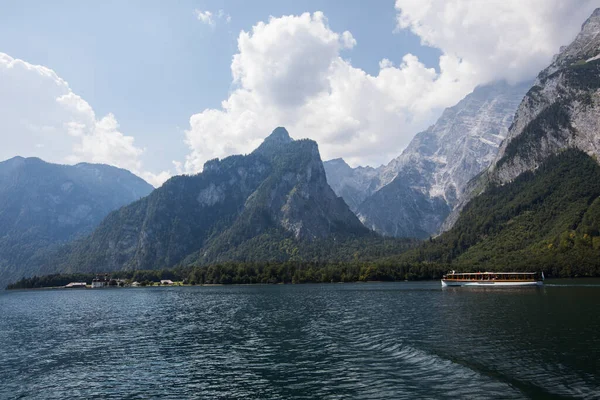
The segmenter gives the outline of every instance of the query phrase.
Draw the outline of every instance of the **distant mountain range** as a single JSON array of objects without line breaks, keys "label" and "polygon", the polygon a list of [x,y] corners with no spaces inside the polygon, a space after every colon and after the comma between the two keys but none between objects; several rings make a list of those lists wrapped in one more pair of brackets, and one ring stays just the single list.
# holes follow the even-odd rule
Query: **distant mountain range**
[{"label": "distant mountain range", "polygon": [[[276,128],[253,153],[208,161],[199,175],[173,177],[156,190],[132,173],[112,167],[88,164],[62,166],[19,157],[0,163],[0,285],[24,276],[61,272],[100,272],[212,265],[224,262],[333,262],[341,278],[345,263],[353,263],[353,274],[363,279],[404,276],[428,277],[450,268],[544,270],[563,276],[600,275],[600,12],[600,8],[592,14],[573,43],[563,49],[534,82],[512,86],[502,82],[477,88],[454,107],[448,108],[434,125],[417,135],[404,152],[386,166],[350,168],[341,158],[322,163],[317,144],[311,140],[293,140],[284,128]],[[430,238],[416,249],[400,254],[415,243],[388,237],[392,236]],[[358,266],[364,259],[378,264]],[[260,275],[269,281],[269,271],[261,271]]]},{"label": "distant mountain range", "polygon": [[417,237],[424,238],[437,233],[445,219],[457,204],[468,181],[487,167],[494,158],[502,141],[507,133],[515,112],[524,95],[531,85],[531,81],[512,86],[502,81],[477,88],[456,105],[445,110],[437,122],[425,131],[417,134],[402,154],[387,165],[376,169],[368,167],[351,168],[341,159],[324,162],[328,180],[337,194],[343,197],[366,226],[384,235],[402,237]]},{"label": "distant mountain range", "polygon": [[105,165],[81,163],[74,166],[51,164],[36,158],[16,157],[0,163],[0,284],[37,271],[23,269],[31,257],[49,247],[75,239],[91,232],[109,212],[149,194],[154,188],[140,178],[125,170]]},{"label": "distant mountain range", "polygon": [[199,175],[174,177],[146,197],[111,213],[91,235],[61,250],[57,256],[44,262],[48,271],[58,268],[62,271],[81,271],[162,268],[171,267],[180,263],[205,263],[229,260],[269,259],[286,260],[301,252],[303,244],[330,238],[342,239],[373,236],[328,185],[317,145],[313,140],[292,140],[285,128],[276,128],[253,153],[245,156],[240,155],[208,161]]}]

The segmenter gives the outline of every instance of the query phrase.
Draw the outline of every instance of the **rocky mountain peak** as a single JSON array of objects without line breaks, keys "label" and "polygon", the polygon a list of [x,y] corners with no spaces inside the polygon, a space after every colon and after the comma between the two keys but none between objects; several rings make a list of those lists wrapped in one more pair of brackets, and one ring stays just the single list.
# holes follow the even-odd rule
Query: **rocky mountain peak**
[{"label": "rocky mountain peak", "polygon": [[269,136],[264,139],[262,143],[254,152],[269,156],[278,153],[284,147],[294,141],[290,136],[287,130],[283,127],[277,127]]},{"label": "rocky mountain peak", "polygon": [[292,142],[293,140],[290,136],[288,131],[283,127],[276,127],[269,136],[264,139],[264,142],[283,144],[286,144]]},{"label": "rocky mountain peak", "polygon": [[426,237],[437,230],[448,213],[458,202],[469,180],[486,168],[493,159],[513,120],[513,115],[531,84],[527,82],[515,85],[500,81],[478,87],[454,106],[446,109],[435,124],[415,136],[407,148],[387,165],[376,168],[349,168],[337,160],[326,162],[325,167],[329,183],[337,194],[343,198],[365,225],[385,235]]},{"label": "rocky mountain peak", "polygon": [[366,198],[380,187],[379,182],[379,170],[371,167],[362,167],[352,168],[341,158],[337,158],[323,163],[327,178],[328,183],[338,196],[342,197],[352,211],[356,211],[358,207]]},{"label": "rocky mountain peak", "polygon": [[600,142],[597,134],[600,124],[598,117],[600,113],[600,84],[598,80],[600,73],[600,9],[596,9],[584,24],[580,33],[556,58],[551,65],[539,74],[535,84],[527,94],[516,112],[514,122],[490,170],[494,180],[504,183],[511,181],[526,170],[534,170],[549,156],[570,147],[575,147],[592,156],[600,156]]},{"label": "rocky mountain peak", "polygon": [[[299,247],[303,242],[335,236],[340,238],[370,234],[342,200],[338,198],[328,184],[316,142],[307,139],[292,140],[285,128],[276,128],[252,154],[233,156],[207,161],[202,172],[196,175],[174,177],[148,196],[109,215],[92,234],[83,240],[68,254],[69,260],[50,261],[46,267],[49,272],[62,262],[72,265],[106,271],[124,268],[148,266],[155,268],[167,268],[182,262],[196,262],[203,263],[249,257],[247,249],[254,251],[271,246],[275,249],[282,249],[291,239]],[[277,257],[269,249],[268,257]]]},{"label": "rocky mountain peak", "polygon": [[469,183],[469,187],[458,206],[444,224],[443,231],[451,228],[458,218],[458,214],[467,203],[486,189],[489,183],[504,185],[512,182],[525,172],[537,170],[547,159],[568,149],[578,149],[597,160],[600,158],[600,69],[600,9],[596,9],[584,24],[578,36],[556,56],[550,66],[540,72],[533,86],[524,97],[515,114],[514,121],[493,162],[484,174],[477,179]]},{"label": "rocky mountain peak", "polygon": [[586,32],[591,33],[596,33],[600,32],[600,8],[596,8],[589,18],[582,24],[582,28],[581,29],[582,33]]},{"label": "rocky mountain peak", "polygon": [[551,75],[561,69],[573,64],[579,63],[583,63],[595,60],[600,56],[600,8],[597,8],[587,20],[583,24],[580,32],[570,44],[566,46],[561,46],[558,54],[554,56],[551,64],[539,74],[536,81],[536,85],[542,82]]},{"label": "rocky mountain peak", "polygon": [[351,168],[345,161],[343,158],[338,158],[334,159],[327,161],[326,162],[333,166],[341,167],[346,168]]}]

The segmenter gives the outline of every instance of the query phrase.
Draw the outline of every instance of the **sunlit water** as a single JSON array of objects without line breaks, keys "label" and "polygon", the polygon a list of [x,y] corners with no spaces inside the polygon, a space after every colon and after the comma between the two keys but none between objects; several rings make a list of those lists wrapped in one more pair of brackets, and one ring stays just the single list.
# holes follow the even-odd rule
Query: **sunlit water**
[{"label": "sunlit water", "polygon": [[41,290],[0,292],[0,398],[255,398],[259,399],[330,398],[414,399],[419,398],[600,398],[600,282],[588,281],[583,285],[560,282],[540,288],[441,288],[439,282],[117,289],[75,290]]}]

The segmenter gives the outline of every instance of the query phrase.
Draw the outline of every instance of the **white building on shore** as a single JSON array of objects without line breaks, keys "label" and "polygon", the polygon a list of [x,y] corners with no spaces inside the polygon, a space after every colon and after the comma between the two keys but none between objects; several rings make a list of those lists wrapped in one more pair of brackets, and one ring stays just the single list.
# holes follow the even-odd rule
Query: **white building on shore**
[{"label": "white building on shore", "polygon": [[110,280],[107,273],[104,276],[98,275],[92,280],[92,284],[91,287],[94,288],[99,288],[108,287]]},{"label": "white building on shore", "polygon": [[86,282],[70,282],[69,284],[65,285],[65,288],[86,288]]}]

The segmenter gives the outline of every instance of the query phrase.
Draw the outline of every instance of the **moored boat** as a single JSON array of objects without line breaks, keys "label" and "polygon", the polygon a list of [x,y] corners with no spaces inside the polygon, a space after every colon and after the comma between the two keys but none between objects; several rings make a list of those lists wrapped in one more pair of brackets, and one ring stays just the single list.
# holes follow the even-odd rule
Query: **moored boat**
[{"label": "moored boat", "polygon": [[452,271],[441,278],[442,287],[455,286],[538,286],[543,284],[544,275],[536,272],[487,272],[465,273],[459,273]]}]

